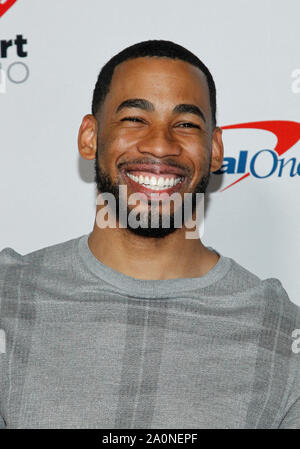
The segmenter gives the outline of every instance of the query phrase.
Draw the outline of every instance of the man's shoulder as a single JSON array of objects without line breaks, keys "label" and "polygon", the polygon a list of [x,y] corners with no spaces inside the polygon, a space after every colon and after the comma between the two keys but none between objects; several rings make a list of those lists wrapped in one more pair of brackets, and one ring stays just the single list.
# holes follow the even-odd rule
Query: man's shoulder
[{"label": "man's shoulder", "polygon": [[298,327],[300,327],[300,306],[295,303],[291,301],[287,293],[280,280],[276,278],[270,278],[261,280],[261,285],[263,290],[266,303],[270,309],[275,309],[281,316],[292,320],[298,323]]},{"label": "man's shoulder", "polygon": [[231,259],[231,277],[229,274],[229,281],[232,285],[235,292],[242,300],[243,295],[262,307],[267,311],[269,316],[278,317],[281,319],[292,321],[300,327],[300,306],[291,301],[287,293],[280,280],[276,278],[270,278],[262,279],[235,261]]},{"label": "man's shoulder", "polygon": [[69,265],[76,252],[76,248],[79,240],[82,236],[75,238],[42,248],[23,255],[19,253],[9,246],[0,251],[0,276],[1,278],[8,269],[19,270],[28,266],[35,266],[39,268],[42,266],[50,268],[57,268]]}]

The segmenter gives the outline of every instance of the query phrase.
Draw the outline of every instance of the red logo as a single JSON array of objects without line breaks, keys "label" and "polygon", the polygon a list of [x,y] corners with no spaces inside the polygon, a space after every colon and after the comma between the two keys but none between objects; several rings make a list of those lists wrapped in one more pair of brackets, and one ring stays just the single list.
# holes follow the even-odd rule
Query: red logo
[{"label": "red logo", "polygon": [[[269,131],[275,134],[277,138],[277,143],[274,150],[279,156],[283,154],[296,144],[300,138],[300,123],[292,121],[284,121],[279,120],[275,121],[266,121],[245,123],[225,126],[220,127],[224,130],[229,129],[245,128],[260,129],[264,130]],[[235,181],[221,190],[221,192],[236,184],[246,178],[250,176],[250,172],[245,173],[245,174]]]},{"label": "red logo", "polygon": [[17,0],[0,0],[0,17],[2,17],[13,5]]}]

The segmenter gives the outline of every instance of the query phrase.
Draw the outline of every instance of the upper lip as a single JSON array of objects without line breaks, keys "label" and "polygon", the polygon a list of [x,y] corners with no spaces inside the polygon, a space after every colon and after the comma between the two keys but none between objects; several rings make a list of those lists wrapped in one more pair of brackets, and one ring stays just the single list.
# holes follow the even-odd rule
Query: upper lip
[{"label": "upper lip", "polygon": [[172,166],[165,164],[132,164],[128,163],[124,169],[124,170],[129,172],[132,171],[138,171],[149,172],[157,175],[164,174],[172,174],[180,176],[186,176],[186,173],[181,169],[177,167]]}]

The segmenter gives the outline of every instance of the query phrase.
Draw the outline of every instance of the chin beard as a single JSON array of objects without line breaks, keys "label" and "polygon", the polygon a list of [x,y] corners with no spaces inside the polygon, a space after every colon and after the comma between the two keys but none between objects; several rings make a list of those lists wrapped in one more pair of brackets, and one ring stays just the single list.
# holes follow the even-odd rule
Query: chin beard
[{"label": "chin beard", "polygon": [[[127,211],[126,216],[127,218],[126,229],[138,236],[152,238],[163,238],[173,233],[179,228],[175,226],[175,213],[181,213],[181,224],[189,217],[184,217],[184,205],[182,204],[179,211],[170,214],[170,227],[162,227],[162,214],[159,214],[159,220],[158,227],[151,227],[151,211],[148,212],[147,223],[147,227],[140,227],[134,228],[131,226],[128,218],[131,211],[128,207],[126,207]],[[113,182],[110,176],[102,170],[98,162],[98,151],[97,151],[95,163],[95,180],[98,193],[109,193],[113,194],[116,200],[116,219],[120,221],[119,200],[120,202],[119,193],[119,184]],[[194,213],[197,203],[196,193],[205,193],[210,179],[209,169],[206,174],[200,180],[192,193],[191,199],[192,203],[191,212]],[[137,219],[139,219],[140,214],[137,214]]]}]

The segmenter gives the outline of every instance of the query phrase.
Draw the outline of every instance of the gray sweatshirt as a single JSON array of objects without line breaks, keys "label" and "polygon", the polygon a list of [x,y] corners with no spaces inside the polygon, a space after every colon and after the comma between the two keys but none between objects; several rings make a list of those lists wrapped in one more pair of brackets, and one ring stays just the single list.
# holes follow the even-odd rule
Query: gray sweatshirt
[{"label": "gray sweatshirt", "polygon": [[300,327],[300,308],[290,301],[280,282],[275,279],[261,280],[228,257],[221,256],[217,264],[205,275],[198,278],[163,280],[139,280],[122,274],[106,266],[94,257],[87,244],[88,234],[78,238],[39,250],[23,256],[8,247],[0,252],[0,354],[0,427],[13,428],[79,428],[152,429],[253,428],[300,428],[300,346],[292,333]]}]

